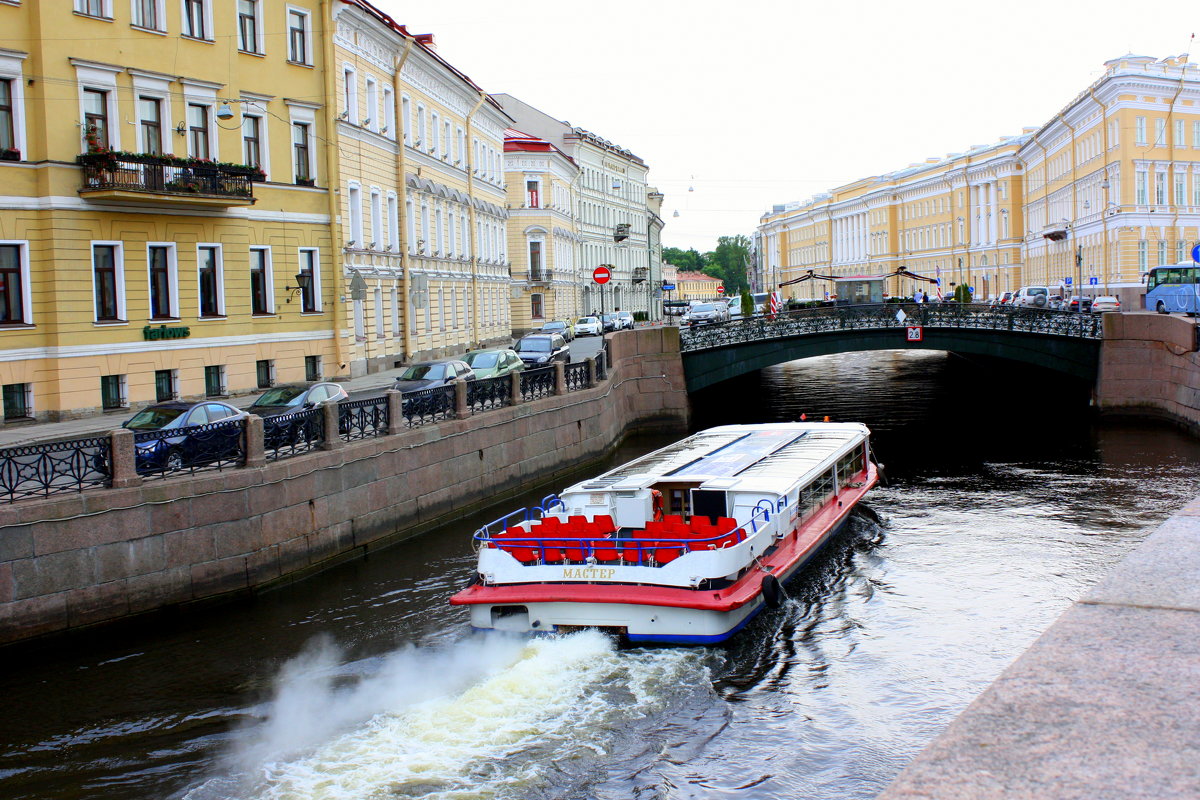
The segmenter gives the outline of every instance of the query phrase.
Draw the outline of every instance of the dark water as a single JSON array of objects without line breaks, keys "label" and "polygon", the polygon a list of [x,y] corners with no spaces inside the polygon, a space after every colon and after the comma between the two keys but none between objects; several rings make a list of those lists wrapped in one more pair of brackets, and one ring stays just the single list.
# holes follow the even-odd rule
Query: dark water
[{"label": "dark water", "polygon": [[[880,523],[862,516],[788,587],[792,602],[761,617],[727,649],[618,650],[598,634],[537,641],[469,636],[462,613],[445,603],[472,571],[468,521],[260,597],[121,631],[105,631],[36,650],[8,650],[0,671],[0,797],[9,798],[612,798],[870,798],[1058,616],[1159,522],[1200,490],[1200,444],[1168,428],[1130,423],[1095,423],[1087,409],[1087,390],[1046,373],[932,353],[880,352],[829,357],[784,365],[695,396],[698,424],[822,417],[868,422],[889,480],[869,497]],[[618,456],[623,460],[662,441],[637,441]]]}]

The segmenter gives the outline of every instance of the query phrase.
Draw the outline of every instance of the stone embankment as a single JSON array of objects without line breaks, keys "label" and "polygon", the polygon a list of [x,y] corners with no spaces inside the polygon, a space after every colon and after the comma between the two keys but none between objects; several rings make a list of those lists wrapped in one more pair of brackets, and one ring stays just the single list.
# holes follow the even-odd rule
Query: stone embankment
[{"label": "stone embankment", "polygon": [[610,337],[612,366],[607,380],[587,389],[451,420],[263,465],[21,503],[0,508],[0,642],[10,642],[265,587],[306,574],[444,524],[605,455],[633,431],[686,432],[689,408],[679,352],[678,328],[627,331]]},{"label": "stone embankment", "polygon": [[1095,395],[1097,405],[1101,412],[1166,419],[1200,436],[1200,358],[1196,324],[1187,316],[1146,313],[1106,314],[1104,320],[1104,338]]}]

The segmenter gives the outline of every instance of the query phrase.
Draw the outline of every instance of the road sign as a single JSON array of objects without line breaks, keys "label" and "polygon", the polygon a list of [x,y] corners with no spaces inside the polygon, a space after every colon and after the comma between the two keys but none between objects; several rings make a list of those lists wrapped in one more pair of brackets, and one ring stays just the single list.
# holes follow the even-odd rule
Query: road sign
[{"label": "road sign", "polygon": [[912,342],[917,342],[922,341],[923,335],[923,329],[919,326],[908,326],[906,330],[907,332],[907,341]]},{"label": "road sign", "polygon": [[676,284],[665,283],[661,286],[663,291],[676,291]]},{"label": "road sign", "polygon": [[1193,261],[1200,264],[1200,243],[1199,243],[1192,248],[1191,254]]},{"label": "road sign", "polygon": [[908,317],[908,316],[902,309],[898,309],[896,313],[895,317],[900,324],[903,324]]},{"label": "road sign", "polygon": [[716,292],[720,295],[724,294],[725,289],[723,285],[719,286],[718,286]]},{"label": "road sign", "polygon": [[611,279],[612,275],[611,270],[606,266],[601,265],[595,268],[593,272],[593,279],[595,283],[603,285]]},{"label": "road sign", "polygon": [[1067,286],[1071,286],[1074,280],[1070,277],[1066,277],[1064,280],[1064,285]]},{"label": "road sign", "polygon": [[1096,277],[1090,277],[1089,280],[1089,285],[1093,286],[1098,285],[1098,278]]}]

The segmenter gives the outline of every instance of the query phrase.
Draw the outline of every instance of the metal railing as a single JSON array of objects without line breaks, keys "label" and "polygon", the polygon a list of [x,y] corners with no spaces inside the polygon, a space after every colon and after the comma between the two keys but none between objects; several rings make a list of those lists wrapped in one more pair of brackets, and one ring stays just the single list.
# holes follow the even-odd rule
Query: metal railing
[{"label": "metal railing", "polygon": [[206,470],[220,470],[245,463],[245,436],[246,424],[243,418],[175,429],[134,432],[135,470],[146,478],[164,478],[169,476]]},{"label": "metal railing", "polygon": [[532,400],[550,396],[554,394],[556,381],[555,374],[555,367],[551,365],[543,367],[521,371],[521,382],[520,387],[522,399],[527,402]]},{"label": "metal railing", "polygon": [[415,427],[432,422],[453,418],[456,414],[454,385],[405,393],[402,397],[402,413],[408,427]]},{"label": "metal railing", "polygon": [[602,381],[607,380],[608,361],[607,348],[598,352],[596,356],[596,377],[598,381]]},{"label": "metal railing", "polygon": [[474,380],[467,383],[467,405],[473,414],[512,404],[512,379],[507,375],[493,377]]},{"label": "metal railing", "polygon": [[338,405],[339,435],[344,441],[352,441],[386,435],[390,422],[390,417],[388,401],[386,396],[356,400],[344,400]]},{"label": "metal railing", "polygon": [[82,158],[83,182],[81,190],[119,190],[160,194],[191,195],[220,197],[249,198],[253,196],[253,182],[247,169],[213,164],[199,164],[181,165],[167,158],[139,157],[135,159],[127,157],[115,157],[105,154],[89,154]]},{"label": "metal railing", "polygon": [[65,441],[42,443],[0,450],[0,497],[9,502],[35,497],[46,497],[54,494],[83,491],[88,488],[111,485],[109,465],[111,458],[109,437],[103,436]]},{"label": "metal railing", "polygon": [[845,330],[882,329],[902,329],[909,326],[989,330],[1043,334],[1088,339],[1102,339],[1102,315],[1044,309],[996,307],[980,304],[905,304],[856,305],[814,308],[779,313],[773,319],[765,315],[715,324],[686,328],[681,331],[681,352],[689,352],[766,339],[775,339]]},{"label": "metal railing", "polygon": [[324,409],[317,407],[263,418],[263,433],[265,457],[269,461],[276,461],[295,456],[319,448],[325,439]]},{"label": "metal railing", "polygon": [[588,366],[586,362],[579,362],[565,365],[565,375],[566,389],[568,392],[577,391],[588,388]]}]

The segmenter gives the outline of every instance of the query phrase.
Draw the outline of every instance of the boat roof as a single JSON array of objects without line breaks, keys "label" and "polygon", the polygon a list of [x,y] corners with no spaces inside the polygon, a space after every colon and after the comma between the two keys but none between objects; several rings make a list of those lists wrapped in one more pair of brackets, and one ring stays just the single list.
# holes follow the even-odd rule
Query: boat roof
[{"label": "boat roof", "polygon": [[816,469],[832,461],[854,443],[863,441],[869,434],[867,427],[859,423],[775,423],[769,424],[724,426],[708,429],[622,465],[601,475],[571,487],[565,491],[631,490],[662,482],[700,483],[704,488],[723,489],[761,490],[781,494]]}]

